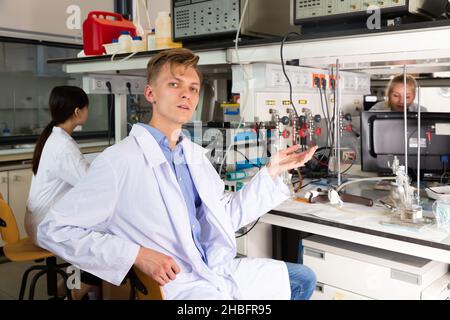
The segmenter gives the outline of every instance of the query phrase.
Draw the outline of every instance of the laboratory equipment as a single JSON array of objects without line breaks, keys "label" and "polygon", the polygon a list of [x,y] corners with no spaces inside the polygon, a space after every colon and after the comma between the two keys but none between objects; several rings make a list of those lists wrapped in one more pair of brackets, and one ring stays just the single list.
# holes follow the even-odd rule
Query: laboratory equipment
[{"label": "laboratory equipment", "polygon": [[363,21],[365,23],[370,14],[376,9],[380,9],[380,14],[384,17],[400,17],[406,15],[416,15],[428,18],[440,16],[444,11],[448,1],[446,0],[408,0],[386,1],[365,1],[343,0],[339,1],[329,0],[292,0],[293,10],[292,16],[294,24],[303,26],[308,25],[315,25],[321,23],[329,23],[343,21],[347,22],[352,21]]},{"label": "laboratory equipment", "polygon": [[[388,164],[392,163],[394,156],[397,156],[402,163],[405,159],[404,154],[405,150],[403,113],[391,112],[362,112],[361,117],[361,166],[363,171],[386,173],[392,172]],[[450,154],[450,113],[430,113],[421,113],[420,137],[421,175],[424,180],[435,180],[440,181],[443,173],[448,165],[448,158]],[[408,119],[407,128],[408,169],[417,169],[417,156],[418,140],[417,136],[418,124],[418,114],[410,112],[406,115]]]},{"label": "laboratory equipment", "polygon": [[[193,41],[198,39],[225,38],[234,38],[240,21],[240,16],[246,0],[231,0],[227,1],[219,0],[191,1],[177,0],[173,0],[171,5],[173,17],[173,36],[176,41]],[[290,0],[284,0],[276,1],[270,0],[249,0],[240,33],[243,36],[255,36],[259,37],[276,36],[283,36],[291,31],[295,31],[298,29],[290,24]]]}]

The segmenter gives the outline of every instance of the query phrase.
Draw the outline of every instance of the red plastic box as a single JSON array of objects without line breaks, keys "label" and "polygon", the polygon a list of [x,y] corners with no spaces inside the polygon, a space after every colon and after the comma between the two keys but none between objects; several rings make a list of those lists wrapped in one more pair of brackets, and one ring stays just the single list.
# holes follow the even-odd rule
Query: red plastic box
[{"label": "red plastic box", "polygon": [[133,23],[116,13],[100,11],[93,11],[88,14],[86,19],[83,23],[83,41],[84,53],[87,55],[100,55],[105,52],[103,44],[111,43],[113,38],[118,38],[121,31],[129,31],[131,36],[136,36],[136,29]]}]

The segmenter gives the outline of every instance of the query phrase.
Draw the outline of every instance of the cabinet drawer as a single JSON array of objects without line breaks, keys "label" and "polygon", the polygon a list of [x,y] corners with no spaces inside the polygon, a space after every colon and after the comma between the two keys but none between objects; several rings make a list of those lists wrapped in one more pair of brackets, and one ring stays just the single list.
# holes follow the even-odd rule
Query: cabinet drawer
[{"label": "cabinet drawer", "polygon": [[311,295],[311,300],[370,300],[370,298],[345,290],[341,289],[325,284],[318,282],[315,290],[312,296]]},{"label": "cabinet drawer", "polygon": [[20,233],[20,237],[27,237],[27,234],[25,230],[25,226],[24,222],[27,202],[30,188],[31,185],[32,173],[31,169],[24,169],[20,170],[12,170],[8,172],[8,182],[9,204],[14,214]]},{"label": "cabinet drawer", "polygon": [[421,299],[421,291],[448,271],[447,264],[370,247],[355,244],[344,241],[317,236],[313,236],[303,240],[303,263],[314,271],[319,282],[344,290],[375,299]]}]

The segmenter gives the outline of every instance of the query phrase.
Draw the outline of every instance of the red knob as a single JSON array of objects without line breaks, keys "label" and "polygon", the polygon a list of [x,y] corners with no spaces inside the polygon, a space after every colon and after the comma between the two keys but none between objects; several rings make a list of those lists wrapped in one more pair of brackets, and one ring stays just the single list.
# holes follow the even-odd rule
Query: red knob
[{"label": "red knob", "polygon": [[316,127],[315,132],[316,135],[319,136],[320,136],[322,131],[320,127]]},{"label": "red knob", "polygon": [[347,124],[345,128],[347,132],[352,132],[353,130],[351,129],[353,129],[351,124],[348,124],[348,126]]},{"label": "red knob", "polygon": [[299,132],[300,137],[303,138],[307,137],[307,129],[301,129]]},{"label": "red knob", "polygon": [[290,134],[290,131],[288,130],[284,130],[282,133],[282,137],[285,139],[289,138]]}]

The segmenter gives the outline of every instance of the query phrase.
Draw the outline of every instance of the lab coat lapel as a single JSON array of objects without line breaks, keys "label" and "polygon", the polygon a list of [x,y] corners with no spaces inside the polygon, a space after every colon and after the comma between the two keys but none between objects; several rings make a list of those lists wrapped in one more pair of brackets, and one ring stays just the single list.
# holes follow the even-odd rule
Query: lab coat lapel
[{"label": "lab coat lapel", "polygon": [[211,185],[210,177],[205,174],[205,166],[209,166],[211,165],[205,156],[207,150],[187,139],[183,139],[182,143],[184,155],[197,191],[202,201],[207,207],[217,223],[217,227],[221,229],[221,234],[226,233],[225,239],[226,238],[232,248],[235,242],[234,239],[234,232],[231,224],[231,220],[225,216],[224,208],[220,206],[220,202],[213,200],[217,198],[215,187]]},{"label": "lab coat lapel", "polygon": [[167,161],[160,147],[156,141],[150,133],[143,127],[139,125],[133,125],[132,129],[129,135],[134,137],[142,151],[146,160],[148,164],[152,167],[158,166]]},{"label": "lab coat lapel", "polygon": [[163,199],[173,225],[176,230],[179,237],[180,245],[184,246],[188,246],[186,252],[192,252],[192,246],[196,245],[192,242],[192,237],[189,231],[190,227],[188,212],[184,198],[176,178],[159,145],[151,134],[143,127],[135,125],[130,132],[130,136],[134,136],[144,155],[150,167],[152,167],[159,187],[161,196]]}]

